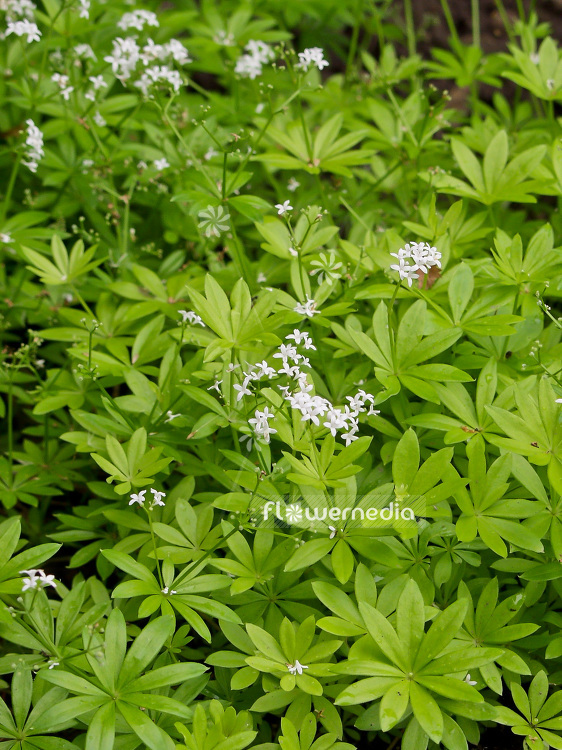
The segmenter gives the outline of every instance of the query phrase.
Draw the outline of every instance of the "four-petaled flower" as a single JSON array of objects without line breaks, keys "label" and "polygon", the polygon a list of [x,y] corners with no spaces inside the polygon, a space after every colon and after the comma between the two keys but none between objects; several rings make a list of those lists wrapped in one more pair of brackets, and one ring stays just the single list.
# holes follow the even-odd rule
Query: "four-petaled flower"
[{"label": "four-petaled flower", "polygon": [[137,503],[142,507],[144,507],[145,498],[146,490],[143,490],[138,493],[132,493],[130,496],[129,506],[135,504],[133,503]]},{"label": "four-petaled flower", "polygon": [[292,210],[293,208],[290,203],[290,200],[286,200],[281,204],[275,204],[275,208],[278,210],[278,215],[281,216],[288,212]]}]

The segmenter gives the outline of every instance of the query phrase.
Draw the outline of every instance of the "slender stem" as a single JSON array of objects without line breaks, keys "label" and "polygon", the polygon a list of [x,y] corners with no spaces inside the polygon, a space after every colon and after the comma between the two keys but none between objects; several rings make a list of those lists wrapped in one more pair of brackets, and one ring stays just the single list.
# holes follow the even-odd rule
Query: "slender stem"
[{"label": "slender stem", "polygon": [[8,431],[8,460],[10,472],[9,471],[10,482],[10,486],[12,486],[13,478],[12,470],[13,464],[13,390],[13,372],[11,369],[10,372],[8,382],[8,402],[7,409]]},{"label": "slender stem", "polygon": [[354,63],[357,50],[360,29],[361,25],[363,0],[357,0],[356,6],[354,11],[355,21],[353,28],[348,54],[346,65],[345,78],[347,81],[349,78],[351,73],[351,69]]},{"label": "slender stem", "polygon": [[72,289],[78,300],[84,309],[87,313],[89,315],[94,319],[95,319],[94,313],[92,311],[80,294],[77,289],[75,285],[72,285]]},{"label": "slender stem", "polygon": [[13,165],[6,191],[0,212],[0,228],[2,227],[6,218],[17,176],[22,157],[19,154]]},{"label": "slender stem", "polygon": [[161,568],[157,552],[157,547],[153,527],[152,519],[151,515],[151,511],[147,510],[148,519],[149,523],[150,531],[154,553],[159,582],[162,590],[164,587],[164,583],[161,571]]},{"label": "slender stem", "polygon": [[481,43],[480,28],[480,0],[471,0],[472,29],[473,43],[474,46],[479,48]]},{"label": "slender stem", "polygon": [[409,56],[415,55],[416,51],[416,40],[413,13],[412,0],[404,0],[404,9],[406,25],[407,47]]},{"label": "slender stem", "polygon": [[441,0],[441,4],[445,17],[446,22],[450,33],[456,45],[460,45],[460,41],[456,27],[447,0]]}]

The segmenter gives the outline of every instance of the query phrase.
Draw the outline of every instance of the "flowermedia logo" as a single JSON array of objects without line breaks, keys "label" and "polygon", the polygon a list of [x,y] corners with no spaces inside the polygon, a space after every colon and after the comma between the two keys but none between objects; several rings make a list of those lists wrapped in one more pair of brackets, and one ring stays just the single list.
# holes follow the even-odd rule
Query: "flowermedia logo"
[{"label": "flowermedia logo", "polygon": [[298,525],[304,522],[312,525],[316,523],[324,525],[328,521],[356,522],[371,521],[395,522],[411,522],[417,520],[414,511],[411,507],[401,507],[401,502],[396,499],[383,508],[358,506],[354,507],[303,507],[298,504],[283,505],[280,501],[275,502],[271,501],[265,503],[262,510],[264,520],[277,519],[291,525]]}]

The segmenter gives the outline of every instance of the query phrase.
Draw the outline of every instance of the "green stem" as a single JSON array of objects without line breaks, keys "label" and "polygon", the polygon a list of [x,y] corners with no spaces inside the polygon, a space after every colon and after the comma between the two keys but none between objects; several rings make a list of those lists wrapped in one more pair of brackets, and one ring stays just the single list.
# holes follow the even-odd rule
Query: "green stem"
[{"label": "green stem", "polygon": [[13,466],[13,394],[13,373],[11,370],[8,381],[8,402],[7,409],[8,431],[8,457],[9,469],[10,487],[12,486],[13,480],[12,468]]},{"label": "green stem", "polygon": [[415,55],[416,51],[416,40],[413,13],[412,0],[404,0],[404,8],[406,27],[407,45],[409,57]]},{"label": "green stem", "polygon": [[19,154],[13,165],[6,191],[0,212],[0,228],[2,228],[8,212],[9,207],[19,168],[22,158]]},{"label": "green stem", "polygon": [[481,43],[480,28],[480,0],[471,0],[472,29],[473,45],[479,48]]},{"label": "green stem", "polygon": [[351,73],[351,69],[354,63],[357,50],[360,29],[361,25],[363,0],[358,0],[356,6],[354,14],[355,18],[348,54],[346,65],[345,77],[346,81],[349,79]]},{"label": "green stem", "polygon": [[165,588],[164,587],[164,583],[162,575],[160,563],[158,557],[157,551],[157,547],[154,533],[152,519],[151,515],[151,511],[147,510],[148,519],[149,523],[150,531],[155,558],[156,566],[161,589]]},{"label": "green stem", "polygon": [[456,45],[460,45],[460,41],[456,27],[447,0],[440,0],[449,32]]}]

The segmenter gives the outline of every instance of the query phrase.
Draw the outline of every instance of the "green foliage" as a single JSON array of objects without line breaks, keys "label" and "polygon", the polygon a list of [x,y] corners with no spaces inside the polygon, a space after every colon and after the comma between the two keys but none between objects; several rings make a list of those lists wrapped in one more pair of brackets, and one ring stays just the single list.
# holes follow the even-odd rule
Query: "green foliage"
[{"label": "green foliage", "polygon": [[476,2],[470,44],[460,40],[446,1],[441,4],[451,37],[448,46],[421,55],[426,25],[413,26],[408,4],[316,1],[201,0],[134,8],[128,3],[7,0],[1,5],[0,162],[0,417],[2,421],[0,468],[0,747],[9,750],[350,750],[356,747],[461,750],[499,744],[493,733],[503,724],[525,750],[562,748],[562,310],[562,136],[557,108],[562,100],[562,52],[549,27],[533,11],[509,23],[507,48],[492,53],[481,46]]}]

